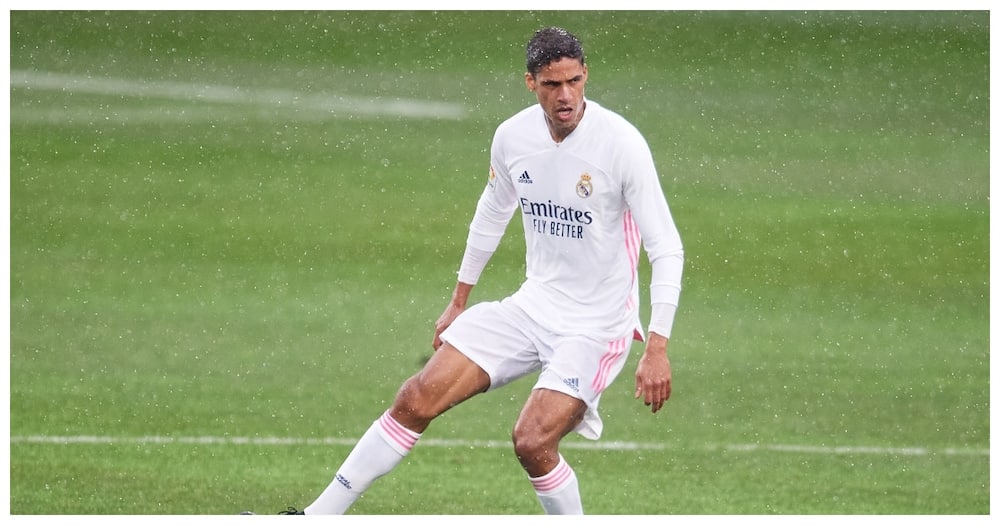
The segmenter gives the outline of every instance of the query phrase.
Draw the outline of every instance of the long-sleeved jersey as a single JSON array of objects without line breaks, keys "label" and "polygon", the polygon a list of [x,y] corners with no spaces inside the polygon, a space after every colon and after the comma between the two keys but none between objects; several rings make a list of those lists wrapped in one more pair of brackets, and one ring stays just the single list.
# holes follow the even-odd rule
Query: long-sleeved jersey
[{"label": "long-sleeved jersey", "polygon": [[[651,264],[650,301],[677,308],[683,263],[683,246],[659,182],[649,146],[636,128],[619,115],[587,99],[585,113],[577,127],[559,144],[551,138],[541,105],[529,106],[498,126],[492,142],[489,181],[478,202],[466,246],[485,254],[494,252],[514,212],[521,211],[526,244],[526,280],[509,299],[554,334],[606,336],[609,340],[631,331],[641,340],[643,332],[639,314],[638,271],[640,246],[644,247]],[[469,269],[465,263],[458,274],[475,284],[480,268]]]}]

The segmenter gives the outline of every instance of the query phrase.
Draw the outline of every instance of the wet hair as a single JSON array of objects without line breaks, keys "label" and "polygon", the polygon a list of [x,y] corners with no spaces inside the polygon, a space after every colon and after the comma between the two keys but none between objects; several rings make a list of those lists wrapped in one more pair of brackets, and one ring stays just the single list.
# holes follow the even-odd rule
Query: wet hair
[{"label": "wet hair", "polygon": [[564,57],[579,60],[580,64],[584,64],[584,52],[581,44],[577,37],[562,28],[554,27],[548,27],[537,31],[527,44],[526,53],[526,69],[533,77],[545,66]]}]

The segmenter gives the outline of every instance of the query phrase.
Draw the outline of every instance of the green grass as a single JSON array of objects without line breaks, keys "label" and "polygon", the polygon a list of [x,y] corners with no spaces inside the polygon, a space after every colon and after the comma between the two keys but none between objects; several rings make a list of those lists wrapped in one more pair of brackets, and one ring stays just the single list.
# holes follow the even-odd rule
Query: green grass
[{"label": "green grass", "polygon": [[[247,507],[265,513],[313,501],[357,439],[429,354],[433,323],[450,295],[471,214],[484,182],[490,139],[496,123],[533,101],[522,82],[523,43],[539,25],[563,24],[583,38],[591,70],[587,95],[631,119],[648,138],[687,251],[683,292],[671,344],[675,391],[664,412],[654,416],[630,397],[639,346],[602,401],[606,442],[652,443],[663,449],[564,451],[578,473],[587,512],[596,514],[979,515],[990,514],[989,337],[989,16],[987,12],[325,12],[11,12],[11,69],[160,85],[166,82],[321,96],[401,98],[462,104],[461,120],[319,113],[304,107],[10,86],[10,512],[14,514],[233,514]],[[541,510],[509,446],[438,446],[429,440],[352,508],[354,514],[536,514]],[[431,425],[426,439],[504,442],[532,382],[527,379],[458,407]],[[503,297],[523,276],[522,234],[514,227],[474,292],[475,301]],[[111,442],[63,444],[27,441],[26,436],[99,436]],[[144,436],[232,438],[217,444],[142,440]],[[291,445],[240,444],[243,437],[292,439]]]}]

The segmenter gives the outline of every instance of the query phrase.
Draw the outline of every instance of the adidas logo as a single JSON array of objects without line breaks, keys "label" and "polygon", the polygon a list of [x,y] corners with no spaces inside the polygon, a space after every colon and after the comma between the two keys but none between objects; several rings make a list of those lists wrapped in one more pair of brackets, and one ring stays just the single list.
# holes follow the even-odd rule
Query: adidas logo
[{"label": "adidas logo", "polygon": [[565,384],[577,392],[579,391],[579,378],[568,378],[563,380],[564,384]]},{"label": "adidas logo", "polygon": [[527,171],[524,171],[520,176],[518,180],[519,183],[525,184],[529,184],[533,183],[533,182],[529,175]]}]

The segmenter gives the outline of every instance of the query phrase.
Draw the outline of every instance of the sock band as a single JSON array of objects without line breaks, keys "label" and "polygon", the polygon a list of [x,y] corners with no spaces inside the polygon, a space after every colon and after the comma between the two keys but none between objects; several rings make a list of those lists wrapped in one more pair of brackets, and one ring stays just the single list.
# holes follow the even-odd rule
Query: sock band
[{"label": "sock band", "polygon": [[573,476],[574,471],[560,454],[560,460],[556,467],[546,475],[536,478],[529,478],[536,492],[542,494],[554,492],[562,488]]},{"label": "sock band", "polygon": [[380,430],[382,434],[393,447],[399,452],[404,455],[408,453],[420,438],[421,434],[412,431],[404,427],[390,416],[388,409],[378,420]]}]

